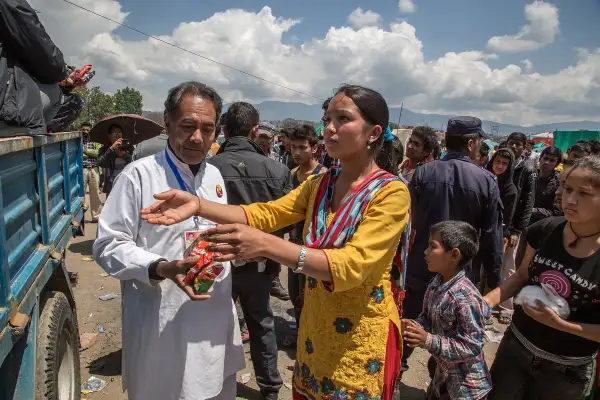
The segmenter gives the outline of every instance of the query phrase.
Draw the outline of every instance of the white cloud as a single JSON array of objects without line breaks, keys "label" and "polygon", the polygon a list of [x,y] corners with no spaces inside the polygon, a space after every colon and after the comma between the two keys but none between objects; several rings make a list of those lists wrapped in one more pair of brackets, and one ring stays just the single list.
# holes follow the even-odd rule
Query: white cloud
[{"label": "white cloud", "polygon": [[369,26],[378,26],[381,20],[381,15],[371,10],[364,11],[360,7],[356,9],[349,15],[348,20],[352,27],[358,29]]},{"label": "white cloud", "polygon": [[530,59],[525,59],[520,62],[523,64],[526,73],[531,73],[533,70],[533,64]]},{"label": "white cloud", "polygon": [[413,1],[414,0],[399,0],[399,10],[404,13],[412,13],[416,11],[416,7]]},{"label": "white cloud", "polygon": [[525,6],[525,17],[529,21],[527,25],[523,26],[519,34],[513,35],[495,36],[489,39],[488,44],[488,48],[493,51],[513,53],[530,51],[534,51],[554,42],[555,38],[559,31],[559,12],[557,7],[552,4],[537,0],[532,3]]},{"label": "white cloud", "polygon": [[[299,91],[325,98],[342,82],[351,82],[365,85],[381,91],[392,107],[403,103],[409,110],[449,114],[474,114],[483,118],[515,123],[535,123],[577,119],[597,119],[600,100],[600,50],[577,49],[575,64],[553,74],[542,75],[529,69],[530,63],[494,68],[488,62],[497,55],[478,51],[450,52],[437,59],[425,60],[423,53],[423,43],[418,39],[415,27],[407,22],[395,22],[386,28],[371,26],[355,29],[348,27],[330,27],[326,35],[303,43],[285,44],[282,37],[301,21],[274,16],[269,6],[256,13],[237,9],[217,13],[202,21],[182,23],[162,39],[216,60]],[[195,79],[211,85],[229,102],[241,99],[256,103],[269,100],[312,102],[319,101],[234,71],[151,39],[124,40],[115,33],[115,25],[91,14],[83,12],[61,1],[31,0],[33,6],[42,11],[40,17],[57,44],[62,48],[69,62],[80,64],[91,62],[98,73],[91,84],[101,86],[103,90],[113,92],[126,85],[135,87],[143,93],[145,110],[161,110],[168,89],[184,80]],[[87,0],[86,5],[122,22],[126,17],[116,0]]]}]

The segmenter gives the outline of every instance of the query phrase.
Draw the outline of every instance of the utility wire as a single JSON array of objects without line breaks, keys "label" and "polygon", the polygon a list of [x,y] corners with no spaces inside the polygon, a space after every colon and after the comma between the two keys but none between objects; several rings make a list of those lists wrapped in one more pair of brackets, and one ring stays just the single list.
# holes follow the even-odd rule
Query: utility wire
[{"label": "utility wire", "polygon": [[63,0],[64,2],[74,6],[97,16],[112,22],[143,35],[183,51],[219,65],[265,82],[294,92],[299,94],[317,99],[322,100],[320,97],[294,89],[289,87],[242,70],[218,61],[179,46],[175,44],[146,33],[140,30],[117,21],[68,0]]}]

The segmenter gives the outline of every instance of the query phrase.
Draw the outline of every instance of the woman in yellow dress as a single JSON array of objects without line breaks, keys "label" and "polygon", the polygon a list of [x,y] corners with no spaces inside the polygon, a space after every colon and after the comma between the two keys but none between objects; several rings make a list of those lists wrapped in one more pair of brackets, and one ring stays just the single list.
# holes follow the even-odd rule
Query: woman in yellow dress
[{"label": "woman in yellow dress", "polygon": [[[410,199],[406,185],[397,178],[397,162],[392,146],[393,136],[389,128],[389,112],[386,102],[379,93],[363,87],[346,85],[339,88],[326,113],[324,137],[328,154],[341,161],[341,167],[307,179],[301,186],[281,199],[267,203],[237,206],[215,204],[182,191],[173,190],[154,196],[160,201],[142,211],[143,218],[150,223],[170,225],[197,215],[222,225],[207,231],[207,240],[218,243],[211,249],[223,254],[219,260],[225,261],[269,258],[289,267],[293,272],[307,275],[304,304],[298,339],[297,359],[293,384],[295,399],[366,400],[391,400],[399,370],[401,345],[400,324],[391,289],[390,274],[392,263],[401,235],[407,224]],[[268,234],[305,219],[305,246],[294,244]],[[175,279],[180,284],[187,271],[182,271]],[[190,287],[182,287],[190,294]]]}]

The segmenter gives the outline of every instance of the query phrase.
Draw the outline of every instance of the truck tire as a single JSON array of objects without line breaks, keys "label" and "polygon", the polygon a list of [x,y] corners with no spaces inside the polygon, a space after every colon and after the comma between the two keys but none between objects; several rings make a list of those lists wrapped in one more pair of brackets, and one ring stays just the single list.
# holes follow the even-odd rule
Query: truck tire
[{"label": "truck tire", "polygon": [[78,330],[72,309],[65,295],[61,292],[48,292],[40,312],[38,325],[36,365],[36,400],[71,400],[80,399],[80,375],[79,342]]}]

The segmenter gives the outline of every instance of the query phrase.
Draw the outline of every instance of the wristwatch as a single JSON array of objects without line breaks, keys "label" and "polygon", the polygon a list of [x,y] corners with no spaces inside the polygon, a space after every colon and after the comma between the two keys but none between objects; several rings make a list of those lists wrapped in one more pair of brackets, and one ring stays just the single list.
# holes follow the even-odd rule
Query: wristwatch
[{"label": "wristwatch", "polygon": [[294,273],[302,273],[304,266],[307,250],[306,246],[302,245],[300,251],[298,258],[296,269],[293,270]]},{"label": "wristwatch", "polygon": [[161,258],[149,264],[148,269],[148,273],[149,279],[154,280],[161,281],[165,279],[164,277],[158,275],[156,270],[159,263],[163,262],[168,260]]}]

